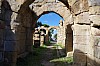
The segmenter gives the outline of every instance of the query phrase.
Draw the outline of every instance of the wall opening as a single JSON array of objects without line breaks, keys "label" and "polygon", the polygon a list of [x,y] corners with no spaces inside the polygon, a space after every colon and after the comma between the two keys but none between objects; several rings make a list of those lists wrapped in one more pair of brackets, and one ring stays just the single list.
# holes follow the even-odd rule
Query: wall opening
[{"label": "wall opening", "polygon": [[67,24],[66,35],[66,42],[65,47],[66,45],[66,50],[67,56],[72,56],[73,54],[72,55],[73,51],[73,31],[71,27],[72,25],[70,23],[68,26]]}]

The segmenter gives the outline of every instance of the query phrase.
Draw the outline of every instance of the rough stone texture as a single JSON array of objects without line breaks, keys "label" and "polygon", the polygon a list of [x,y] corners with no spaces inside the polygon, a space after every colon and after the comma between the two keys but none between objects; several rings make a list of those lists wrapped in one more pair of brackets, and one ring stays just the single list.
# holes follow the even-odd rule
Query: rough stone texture
[{"label": "rough stone texture", "polygon": [[[86,66],[86,61],[87,59],[86,54],[82,53],[74,53],[74,60],[75,62],[74,63],[79,65],[80,66]],[[76,60],[76,58],[77,58],[77,59]]]},{"label": "rough stone texture", "polygon": [[87,11],[89,10],[88,1],[89,0],[68,0],[69,2],[69,4],[72,8],[72,12],[73,10],[74,14],[78,14],[82,12]]},{"label": "rough stone texture", "polygon": [[99,20],[100,16],[100,15],[91,15],[90,17],[90,21],[93,22],[93,26],[99,26],[100,24],[100,18]]},{"label": "rough stone texture", "polygon": [[99,6],[100,4],[100,0],[88,0],[89,6]]},{"label": "rough stone texture", "polygon": [[[74,24],[72,28],[73,28],[73,32],[74,34],[73,34],[74,40],[73,40],[73,46],[74,48],[73,49],[74,49],[74,58],[76,61],[73,62],[80,64],[81,66],[85,66],[87,62],[85,61],[88,60],[86,58],[87,57],[87,53],[89,52],[87,51],[88,50],[88,44],[90,44],[90,25],[79,25],[79,24],[75,24],[75,25]],[[79,56],[82,56],[82,57],[78,58],[76,56],[80,55]],[[81,58],[84,57],[84,59]],[[84,62],[82,60],[84,60]],[[79,54],[77,55],[77,54]],[[82,59],[82,60],[81,59]],[[78,62],[79,62],[79,63]]]},{"label": "rough stone texture", "polygon": [[100,15],[100,6],[93,6],[89,8],[89,14],[94,15]]},{"label": "rough stone texture", "polygon": [[72,26],[73,32],[74,30],[73,35],[76,36],[89,36],[90,34],[90,25],[82,25],[76,24]]},{"label": "rough stone texture", "polygon": [[76,21],[73,23],[80,24],[90,24],[89,17],[89,13],[88,12],[84,12],[76,16],[75,17],[74,21]]},{"label": "rough stone texture", "polygon": [[[59,33],[57,37],[58,38],[57,42],[62,44],[66,44],[66,49],[70,50],[70,47],[72,51],[72,47],[70,46],[73,46],[74,56],[74,63],[79,65],[80,66],[86,66],[84,65],[91,66],[100,66],[100,47],[99,43],[100,31],[100,9],[100,0],[63,0],[59,1],[53,0],[16,0],[0,0],[0,57],[1,61],[3,59],[7,61],[4,63],[8,64],[4,66],[10,65],[11,66],[15,66],[17,58],[18,57],[20,57],[20,55],[27,54],[26,52],[28,52],[32,51],[32,34],[34,31],[32,33],[32,29],[34,29],[37,19],[42,15],[46,14],[50,12],[53,12],[58,14],[64,18],[64,23],[59,25],[58,30]],[[68,25],[74,25],[73,26],[73,27],[71,26],[69,27],[73,29],[68,28]],[[73,33],[70,32],[70,30],[74,31],[73,32]],[[2,57],[2,52],[4,52],[4,54]],[[72,40],[69,39],[73,39],[73,44],[72,41]],[[10,62],[6,63],[8,61]],[[73,34],[73,38],[72,35],[72,34]],[[17,49],[16,47],[17,44]],[[39,42],[38,40],[37,42]],[[48,31],[47,32],[48,34]],[[70,44],[72,45],[69,45]]]}]

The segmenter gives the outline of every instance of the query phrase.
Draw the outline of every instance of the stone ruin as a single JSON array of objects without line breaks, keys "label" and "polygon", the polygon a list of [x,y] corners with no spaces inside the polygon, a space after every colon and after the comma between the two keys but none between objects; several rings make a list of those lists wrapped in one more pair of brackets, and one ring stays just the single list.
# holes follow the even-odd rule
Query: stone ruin
[{"label": "stone ruin", "polygon": [[[44,44],[48,44],[50,40],[49,35],[49,34],[50,29],[54,28],[52,29],[57,29],[57,30],[61,28],[58,26],[54,26],[46,27],[42,26],[38,28],[37,27],[33,35],[34,36],[33,39],[33,45],[37,46],[40,47],[38,46],[43,46]],[[61,33],[57,33],[57,36],[58,34],[59,36],[56,37],[58,38],[60,35],[59,34]],[[58,41],[57,39],[58,42],[59,43],[60,43],[59,39]],[[44,31],[45,31],[45,32],[44,33]]]},{"label": "stone ruin", "polygon": [[29,53],[30,52],[32,52],[33,39],[33,35],[35,27],[36,22],[41,15],[52,12],[59,14],[64,20],[63,26],[59,27],[62,28],[59,30],[57,30],[61,32],[61,36],[60,34],[58,40],[59,42],[65,45],[66,51],[67,52],[73,51],[74,60],[74,64],[78,64],[80,66],[100,66],[100,0],[0,0],[0,60],[9,66],[15,66],[18,57],[23,57]]}]

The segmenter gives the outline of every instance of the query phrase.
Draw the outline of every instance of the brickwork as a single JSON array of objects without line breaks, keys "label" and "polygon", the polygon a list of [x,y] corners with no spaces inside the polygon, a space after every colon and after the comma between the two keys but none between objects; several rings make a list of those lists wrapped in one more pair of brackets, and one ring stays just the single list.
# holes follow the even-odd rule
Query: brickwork
[{"label": "brickwork", "polygon": [[54,12],[60,15],[64,20],[64,22],[60,23],[58,31],[58,35],[57,38],[58,38],[57,42],[62,44],[65,45],[66,50],[67,54],[68,52],[73,50],[74,59],[74,63],[79,65],[82,66],[100,66],[100,27],[100,0],[58,0],[60,1],[54,0],[0,0],[0,61],[4,61],[8,66],[15,66],[16,62],[18,57],[23,57],[32,51],[33,39],[34,28],[38,18],[42,15],[50,12]]}]

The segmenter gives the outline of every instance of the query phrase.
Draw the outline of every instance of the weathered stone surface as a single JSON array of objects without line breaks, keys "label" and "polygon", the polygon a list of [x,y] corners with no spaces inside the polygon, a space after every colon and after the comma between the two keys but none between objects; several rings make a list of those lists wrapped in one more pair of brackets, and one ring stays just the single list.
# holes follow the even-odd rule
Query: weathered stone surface
[{"label": "weathered stone surface", "polygon": [[74,53],[74,63],[75,63],[81,66],[85,66],[86,64],[86,57],[87,59],[86,54],[82,53]]},{"label": "weathered stone surface", "polygon": [[95,66],[99,66],[100,64],[100,57],[99,59],[95,57],[95,63],[94,61]]},{"label": "weathered stone surface", "polygon": [[[64,21],[63,25],[59,26],[59,29],[57,29],[59,33],[57,36],[57,42],[62,44],[66,44],[67,45],[66,49],[70,50],[71,52],[74,45],[74,62],[78,64],[80,65],[78,66],[86,66],[84,65],[90,66],[88,65],[93,66],[93,64],[95,64],[94,66],[100,66],[100,51],[100,40],[99,42],[100,31],[99,26],[100,28],[100,22],[99,18],[100,14],[100,0],[68,0],[68,4],[66,1],[50,0],[34,0],[36,1],[30,0],[2,0],[3,1],[1,4],[1,0],[0,0],[0,44],[0,51],[7,55],[4,56],[8,61],[12,59],[13,59],[10,64],[12,63],[12,66],[14,66],[13,64],[16,64],[14,59],[17,59],[16,54],[21,55],[19,54],[23,54],[32,50],[32,29],[34,29],[36,23],[38,18],[42,15],[52,12],[56,12],[58,14],[62,17],[63,17]],[[33,43],[40,44],[40,39],[40,38],[38,35],[36,36],[39,40]],[[71,30],[71,26],[70,26],[68,27],[69,24],[74,25],[72,29]],[[88,62],[87,53],[90,59],[89,60]],[[2,30],[5,30],[4,35],[2,31]],[[14,47],[17,43],[17,48]],[[15,50],[16,48],[17,50],[17,52],[15,52]],[[46,34],[49,32],[47,30]],[[94,59],[93,59],[95,56],[95,62]],[[46,35],[47,37],[48,40],[48,36]],[[66,29],[69,28],[70,27],[70,29]],[[93,58],[90,58],[91,56]],[[75,19],[72,18],[74,17]],[[75,45],[72,44],[74,43]],[[10,52],[13,51],[14,51],[14,52]],[[72,30],[73,28],[73,32]],[[73,33],[73,37],[72,35]],[[5,66],[7,66],[6,64]],[[75,40],[72,40],[73,39]],[[15,41],[16,40],[18,41]],[[7,52],[4,52],[5,51]],[[89,63],[86,63],[87,62]]]},{"label": "weathered stone surface", "polygon": [[5,40],[15,40],[15,34],[11,31],[13,30],[7,29],[5,31]]},{"label": "weathered stone surface", "polygon": [[93,27],[91,27],[92,31],[91,29],[91,34],[94,36],[100,36],[100,29]]},{"label": "weathered stone surface", "polygon": [[100,0],[88,0],[89,6],[99,6],[100,4]]},{"label": "weathered stone surface", "polygon": [[95,52],[94,50],[95,54],[94,52],[96,58],[98,58],[99,60],[100,56],[100,47],[99,46],[95,46]]},{"label": "weathered stone surface", "polygon": [[89,15],[89,13],[88,12],[84,12],[80,14],[76,16],[75,15],[74,23],[79,24],[90,24]]},{"label": "weathered stone surface", "polygon": [[95,59],[94,61],[94,56],[90,55],[88,55],[87,58],[87,66],[96,66],[94,65]]},{"label": "weathered stone surface", "polygon": [[73,48],[74,46],[74,49],[76,49],[78,50],[75,50],[75,53],[87,53],[87,45],[78,44],[74,44]]},{"label": "weathered stone surface", "polygon": [[93,22],[93,26],[100,26],[100,21],[99,17],[100,19],[100,15],[91,15],[90,18],[90,22],[91,20]]},{"label": "weathered stone surface", "polygon": [[100,36],[96,36],[92,37],[95,39],[93,40],[94,48],[92,48],[96,50],[93,52],[98,52],[98,48],[100,47]]},{"label": "weathered stone surface", "polygon": [[[78,14],[82,12],[87,11],[89,10],[88,1],[86,0],[76,0],[72,1],[75,3],[71,6],[74,13],[74,14]],[[76,2],[74,2],[74,1],[75,1]]]},{"label": "weathered stone surface", "polygon": [[15,43],[15,41],[4,41],[4,51],[8,51],[8,52],[12,51],[16,51],[16,47],[17,47]]},{"label": "weathered stone surface", "polygon": [[[62,2],[56,3],[56,1],[52,0],[50,0],[49,4],[48,2],[49,0],[46,2],[48,3],[43,3],[45,4],[38,6],[38,4],[37,6],[38,2],[36,3],[32,3],[30,6],[30,9],[34,11],[37,15],[38,16],[39,16],[45,12],[43,11],[47,12],[45,11],[51,11],[52,13],[52,11],[57,13],[63,17],[64,19],[68,18],[66,17],[69,16],[70,12],[66,6],[65,8],[65,6]],[[53,3],[52,4],[52,2],[53,2]],[[32,8],[33,7],[35,8]],[[55,8],[56,8],[56,9],[55,10]],[[66,15],[65,16],[65,14],[66,14]]]},{"label": "weathered stone surface", "polygon": [[69,5],[71,6],[75,4],[76,1],[77,3],[77,0],[68,0]]},{"label": "weathered stone surface", "polygon": [[47,0],[47,2],[56,2],[56,0]]},{"label": "weathered stone surface", "polygon": [[90,26],[88,25],[80,25],[76,24],[72,26],[73,31],[73,35],[77,35],[88,36],[90,35]]},{"label": "weathered stone surface", "polygon": [[100,16],[100,6],[93,6],[89,8],[89,14],[96,15],[98,15],[99,14]]},{"label": "weathered stone surface", "polygon": [[90,36],[74,36],[74,38],[73,43],[76,44],[82,44],[86,45],[90,43]]}]

